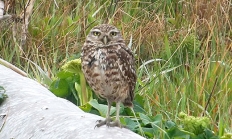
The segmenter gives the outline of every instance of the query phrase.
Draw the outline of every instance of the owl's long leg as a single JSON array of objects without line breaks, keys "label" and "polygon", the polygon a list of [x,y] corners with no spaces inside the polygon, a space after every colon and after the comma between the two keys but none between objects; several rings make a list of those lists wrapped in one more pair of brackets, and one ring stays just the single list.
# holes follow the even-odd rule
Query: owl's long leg
[{"label": "owl's long leg", "polygon": [[116,105],[116,120],[106,125],[108,126],[113,127],[117,126],[115,127],[119,127],[122,128],[126,126],[121,125],[119,117],[120,109],[120,102],[117,102]]},{"label": "owl's long leg", "polygon": [[117,102],[116,105],[116,121],[119,121],[119,117],[120,109],[120,102]]},{"label": "owl's long leg", "polygon": [[121,125],[119,117],[120,109],[120,102],[117,102],[116,105],[116,120],[112,122],[112,119],[110,117],[110,111],[112,103],[113,102],[108,101],[108,109],[107,113],[106,118],[105,120],[98,120],[99,123],[94,127],[101,127],[99,126],[105,125],[109,127],[118,127],[122,128],[126,126]]},{"label": "owl's long leg", "polygon": [[94,127],[99,127],[103,125],[107,125],[108,126],[112,120],[110,117],[110,111],[112,103],[111,101],[107,100],[108,104],[108,108],[106,116],[106,119],[104,120],[98,120],[99,123]]}]

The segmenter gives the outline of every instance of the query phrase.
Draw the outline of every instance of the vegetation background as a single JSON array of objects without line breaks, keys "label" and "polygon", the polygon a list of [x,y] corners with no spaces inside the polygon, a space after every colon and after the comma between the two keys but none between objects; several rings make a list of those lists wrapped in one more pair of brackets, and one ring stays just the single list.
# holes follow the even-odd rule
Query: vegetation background
[{"label": "vegetation background", "polygon": [[[97,98],[86,85],[81,83],[83,80],[81,73],[77,72],[64,71],[60,68],[69,61],[80,57],[80,51],[86,36],[91,28],[96,25],[108,22],[118,27],[128,44],[132,43],[132,49],[136,56],[136,60],[138,79],[137,81],[135,101],[135,112],[138,119],[139,126],[130,110],[123,108],[122,115],[124,115],[121,120],[132,130],[148,138],[231,138],[232,126],[232,43],[232,0],[132,0],[84,0],[80,1],[66,0],[67,1],[57,0],[50,1],[44,0],[35,0],[33,9],[28,28],[26,42],[22,42],[22,35],[23,15],[27,2],[26,0],[9,0],[4,2],[7,5],[5,9],[8,14],[14,14],[15,20],[0,21],[0,58],[1,58],[15,65],[27,73],[29,77],[35,79],[48,88],[58,96],[66,98],[82,108],[83,110],[105,116],[102,110],[105,103],[103,100],[98,100],[100,104],[95,100]],[[207,117],[210,122],[206,122],[206,127],[200,123],[202,131],[192,131],[187,124],[192,122],[187,120],[185,113],[191,119],[199,120],[203,116]],[[192,124],[196,124],[195,120]]]}]

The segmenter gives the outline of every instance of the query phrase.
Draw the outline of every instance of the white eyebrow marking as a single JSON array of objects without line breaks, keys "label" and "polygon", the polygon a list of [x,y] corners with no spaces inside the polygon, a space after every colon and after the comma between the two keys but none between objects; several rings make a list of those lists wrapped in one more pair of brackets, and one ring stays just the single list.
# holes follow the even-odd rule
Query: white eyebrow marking
[{"label": "white eyebrow marking", "polygon": [[97,31],[95,32],[100,32],[100,30],[98,29],[93,29],[92,32]]},{"label": "white eyebrow marking", "polygon": [[114,30],[110,30],[110,32],[115,32],[119,33],[119,31],[115,29]]}]

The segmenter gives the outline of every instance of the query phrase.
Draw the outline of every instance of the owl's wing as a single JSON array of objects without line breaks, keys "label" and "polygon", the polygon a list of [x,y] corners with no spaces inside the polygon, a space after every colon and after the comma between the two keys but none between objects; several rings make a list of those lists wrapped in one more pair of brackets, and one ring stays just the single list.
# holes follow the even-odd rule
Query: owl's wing
[{"label": "owl's wing", "polygon": [[135,64],[135,60],[133,54],[133,53],[130,49],[125,46],[121,46],[117,51],[117,54],[118,58],[117,62],[120,68],[120,71],[123,76],[123,78],[127,83],[128,81],[129,89],[129,94],[128,96],[123,103],[126,106],[133,107],[133,103],[132,102],[134,98],[134,91],[136,83],[136,75]]}]

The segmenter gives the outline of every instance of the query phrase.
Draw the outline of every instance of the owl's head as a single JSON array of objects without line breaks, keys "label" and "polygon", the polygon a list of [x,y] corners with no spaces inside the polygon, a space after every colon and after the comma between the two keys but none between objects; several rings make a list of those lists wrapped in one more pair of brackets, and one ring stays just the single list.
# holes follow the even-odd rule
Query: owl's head
[{"label": "owl's head", "polygon": [[119,30],[114,26],[107,24],[102,24],[97,26],[96,26],[91,29],[89,34],[88,35],[86,39],[86,42],[93,42],[91,43],[99,44],[101,46],[106,46],[111,44],[120,43],[124,43],[124,39],[123,39],[121,34]]}]

